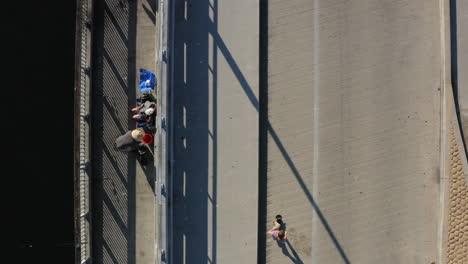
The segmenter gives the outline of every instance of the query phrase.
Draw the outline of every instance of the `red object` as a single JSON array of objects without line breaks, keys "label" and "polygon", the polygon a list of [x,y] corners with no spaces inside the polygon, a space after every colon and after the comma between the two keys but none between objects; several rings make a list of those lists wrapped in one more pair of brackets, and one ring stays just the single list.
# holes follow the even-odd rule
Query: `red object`
[{"label": "red object", "polygon": [[151,144],[153,141],[153,136],[150,134],[144,134],[142,138],[143,143],[147,144]]}]

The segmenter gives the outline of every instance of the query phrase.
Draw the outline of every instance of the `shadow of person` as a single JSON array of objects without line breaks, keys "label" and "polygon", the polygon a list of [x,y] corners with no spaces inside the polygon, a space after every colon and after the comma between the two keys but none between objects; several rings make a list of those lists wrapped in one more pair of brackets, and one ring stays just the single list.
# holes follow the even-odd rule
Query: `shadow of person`
[{"label": "shadow of person", "polygon": [[285,242],[289,247],[295,259],[295,262],[293,263],[302,264],[303,264],[303,261],[302,261],[297,253],[290,243],[289,240],[286,240]]},{"label": "shadow of person", "polygon": [[[279,248],[280,247],[281,249],[283,254],[289,258],[293,263],[298,264],[304,264],[303,262],[300,258],[297,253],[292,246],[289,241],[289,240],[286,239],[283,243],[283,241],[276,241]],[[291,250],[292,254],[288,252],[287,246],[289,246],[290,250]]]},{"label": "shadow of person", "polygon": [[139,154],[134,152],[133,154],[140,165],[153,192],[154,195],[155,193],[155,189],[156,171],[154,165],[154,157],[152,153],[147,152],[143,154]]}]

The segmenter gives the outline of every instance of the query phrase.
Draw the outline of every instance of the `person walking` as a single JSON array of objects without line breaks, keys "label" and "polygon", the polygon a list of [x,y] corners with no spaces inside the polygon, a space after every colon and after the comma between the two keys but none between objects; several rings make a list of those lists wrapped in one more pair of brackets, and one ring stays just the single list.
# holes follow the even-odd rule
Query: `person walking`
[{"label": "person walking", "polygon": [[274,227],[267,231],[267,234],[271,235],[273,239],[281,242],[285,241],[287,238],[287,231],[285,231],[285,227],[283,222],[282,220],[282,216],[278,214],[273,222]]}]

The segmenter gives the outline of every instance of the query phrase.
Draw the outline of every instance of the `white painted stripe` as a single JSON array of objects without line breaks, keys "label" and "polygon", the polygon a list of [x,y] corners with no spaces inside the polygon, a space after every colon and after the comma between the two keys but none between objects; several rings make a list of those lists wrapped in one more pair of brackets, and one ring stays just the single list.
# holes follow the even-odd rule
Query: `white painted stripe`
[{"label": "white painted stripe", "polygon": [[186,124],[186,120],[187,110],[185,106],[183,106],[183,127],[186,128],[187,128]]},{"label": "white painted stripe", "polygon": [[183,234],[183,254],[182,261],[183,259],[183,264],[186,264],[186,236],[187,235]]},{"label": "white painted stripe", "polygon": [[[319,9],[320,9],[319,0],[315,0],[314,3],[313,22],[314,40],[312,44],[313,46],[313,79],[314,77],[313,86],[313,149],[312,190],[312,196],[314,199],[318,191],[318,182],[319,160],[319,105],[320,67],[320,31],[319,18],[320,14]],[[316,220],[312,217],[312,236],[311,242],[313,246],[317,240],[315,234],[316,234],[315,230],[318,230],[318,220]],[[314,258],[314,251],[312,247],[311,256],[311,263],[315,263]]]},{"label": "white painted stripe", "polygon": [[183,55],[184,63],[184,74],[183,74],[184,85],[188,84],[187,83],[187,43],[184,43],[184,57]]}]

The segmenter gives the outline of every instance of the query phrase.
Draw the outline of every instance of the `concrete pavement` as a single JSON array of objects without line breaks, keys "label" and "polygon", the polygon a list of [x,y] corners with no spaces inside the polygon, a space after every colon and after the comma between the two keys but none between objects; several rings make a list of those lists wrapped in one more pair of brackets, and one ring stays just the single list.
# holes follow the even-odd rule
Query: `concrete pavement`
[{"label": "concrete pavement", "polygon": [[[176,1],[175,50],[175,146],[173,218],[174,229],[171,263],[257,263],[257,241],[262,263],[428,263],[436,259],[438,250],[440,119],[441,62],[439,1],[346,1],[268,0],[266,46],[259,47],[259,7],[256,1],[181,1]],[[144,171],[133,156],[117,152],[112,148],[114,138],[135,126],[128,118],[128,108],[134,104],[138,67],[154,69],[156,58],[155,6],[146,1],[128,2],[108,0],[100,2],[95,22],[96,32],[93,108],[93,173],[94,177],[93,256],[96,263],[151,263],[155,261],[156,216],[154,194],[154,168]],[[264,153],[259,153],[259,53],[266,48],[266,118],[260,125],[267,139]],[[267,228],[276,214],[283,214],[289,238],[286,244],[278,244],[257,228],[258,209]],[[266,161],[260,168],[266,182],[259,182],[259,155],[266,155]],[[257,206],[259,185],[266,209]]]},{"label": "concrete pavement", "polygon": [[[153,165],[146,168],[137,165],[136,179],[136,263],[146,264],[150,264],[156,263],[157,254],[156,249],[156,242],[159,235],[157,228],[157,210],[155,189],[156,173],[156,169]],[[137,71],[140,68],[148,69],[157,73],[156,64],[158,60],[159,40],[158,14],[157,6],[158,4],[156,0],[139,0],[137,4],[136,46],[136,61]],[[154,149],[153,153],[157,153]],[[136,92],[138,93],[138,87]]]},{"label": "concrete pavement", "polygon": [[173,179],[174,211],[173,263],[257,263],[258,155],[258,40],[259,7],[257,2],[248,0],[228,1],[210,0],[212,1],[176,1],[175,34],[175,83],[174,87],[175,129],[174,141],[175,159]]},{"label": "concrete pavement", "polygon": [[276,214],[282,214],[287,225],[289,244],[281,247],[267,237],[266,263],[425,263],[429,263],[437,258],[437,235],[439,163],[440,95],[441,75],[439,1],[318,1],[296,0],[291,1],[271,0],[268,4],[268,112],[267,174],[267,227]]},{"label": "concrete pavement", "polygon": [[143,167],[137,160],[135,153],[122,153],[115,149],[115,138],[136,127],[129,110],[136,105],[138,74],[139,67],[155,71],[157,42],[156,41],[156,1],[130,1],[104,0],[95,2],[95,14],[93,25],[95,33],[93,51],[92,120],[93,124],[92,139],[92,200],[93,204],[92,211],[92,263],[156,263],[156,208],[154,188],[155,176],[154,166]]}]

